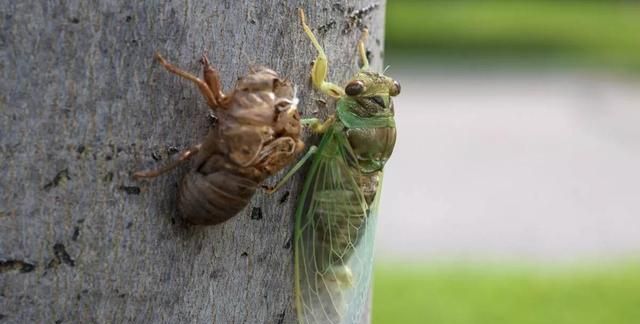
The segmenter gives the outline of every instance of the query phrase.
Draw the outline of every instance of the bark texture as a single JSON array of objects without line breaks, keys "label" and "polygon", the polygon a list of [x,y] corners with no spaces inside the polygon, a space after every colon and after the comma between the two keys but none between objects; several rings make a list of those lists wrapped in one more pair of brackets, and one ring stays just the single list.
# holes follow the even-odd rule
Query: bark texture
[{"label": "bark texture", "polygon": [[[297,1],[165,1],[18,1],[0,0],[0,323],[295,323],[292,299],[292,221],[301,175],[271,197],[259,192],[244,211],[223,225],[205,227],[189,226],[179,219],[176,209],[177,183],[187,170],[187,166],[149,182],[133,181],[131,172],[165,164],[173,152],[201,141],[209,125],[206,104],[195,87],[165,70],[151,59],[155,50],[180,67],[200,74],[199,57],[204,50],[220,73],[225,90],[254,63],[269,66],[298,85],[301,112],[307,116],[333,108],[332,101],[312,91],[308,78],[310,63],[317,53],[304,35],[296,15]],[[356,69],[356,47],[359,22],[369,26],[371,35],[368,44],[373,69],[382,69],[384,1],[371,8],[371,0],[341,2],[320,0],[304,5],[310,24],[324,45],[330,61],[329,79],[342,85]],[[327,106],[317,99],[327,99]]]}]

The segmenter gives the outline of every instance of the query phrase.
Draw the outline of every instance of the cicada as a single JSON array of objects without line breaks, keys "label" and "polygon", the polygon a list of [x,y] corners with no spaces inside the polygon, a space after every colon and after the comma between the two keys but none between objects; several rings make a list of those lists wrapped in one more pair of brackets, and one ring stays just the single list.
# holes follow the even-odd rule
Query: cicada
[{"label": "cicada", "polygon": [[209,107],[217,119],[216,125],[210,129],[204,141],[180,153],[176,160],[168,165],[156,170],[135,172],[134,177],[139,178],[155,177],[168,171],[193,158],[193,168],[182,180],[179,188],[178,207],[184,219],[189,223],[203,225],[218,224],[234,216],[245,207],[263,180],[294,161],[298,153],[304,149],[304,143],[300,140],[301,127],[294,87],[289,81],[283,80],[273,70],[262,67],[253,68],[246,76],[239,78],[233,90],[225,95],[221,89],[218,73],[210,64],[206,56],[202,55],[203,80],[170,64],[161,55],[155,54],[159,63],[169,71],[195,83],[206,100]]},{"label": "cicada", "polygon": [[307,158],[313,157],[312,163],[306,176],[295,214],[294,251],[295,277],[295,303],[299,323],[361,323],[364,305],[368,301],[373,261],[373,245],[377,210],[384,166],[392,153],[396,139],[393,104],[391,98],[401,93],[399,83],[388,77],[370,70],[364,44],[367,33],[365,29],[357,46],[361,64],[360,71],[343,87],[326,81],[328,61],[323,49],[306,23],[304,13],[300,8],[299,13],[303,29],[318,53],[310,73],[314,87],[322,93],[336,98],[336,112],[324,121],[313,118],[301,120],[313,131],[323,135],[319,145],[310,148],[308,152],[274,189],[276,189],[300,167]]}]

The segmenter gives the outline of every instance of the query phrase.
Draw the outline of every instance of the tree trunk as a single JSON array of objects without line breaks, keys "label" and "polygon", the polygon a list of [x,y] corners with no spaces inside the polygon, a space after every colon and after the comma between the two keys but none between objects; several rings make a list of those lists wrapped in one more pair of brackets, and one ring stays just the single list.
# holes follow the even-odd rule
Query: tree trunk
[{"label": "tree trunk", "polygon": [[[269,66],[297,84],[303,116],[333,108],[331,99],[325,107],[317,99],[327,99],[312,90],[309,81],[310,63],[317,53],[302,31],[296,13],[297,1],[248,2],[240,1],[134,1],[114,0],[92,1],[0,1],[0,323],[295,323],[293,300],[292,217],[302,175],[272,196],[259,192],[244,211],[223,225],[203,227],[185,225],[176,212],[177,181],[188,171],[188,165],[148,182],[133,181],[131,172],[165,164],[173,152],[201,141],[209,124],[205,102],[194,85],[169,73],[152,60],[156,50],[176,65],[199,74],[198,58],[204,50],[220,73],[225,90],[254,63]],[[368,46],[374,70],[382,68],[384,2],[352,15],[353,11],[371,6],[371,0],[338,2],[319,0],[305,7],[309,21],[324,45],[330,61],[329,79],[342,84],[356,71],[356,45],[359,22],[370,27]]]}]

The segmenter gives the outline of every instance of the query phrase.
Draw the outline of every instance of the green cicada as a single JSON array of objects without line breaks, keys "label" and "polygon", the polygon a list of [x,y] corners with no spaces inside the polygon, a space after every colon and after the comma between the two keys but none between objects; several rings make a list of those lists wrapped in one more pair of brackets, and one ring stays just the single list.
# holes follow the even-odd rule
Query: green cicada
[{"label": "green cicada", "polygon": [[365,31],[358,44],[358,51],[362,65],[360,70],[344,88],[326,81],[328,62],[323,49],[305,21],[304,12],[300,8],[299,13],[303,29],[316,49],[318,54],[311,71],[312,83],[317,90],[337,99],[336,113],[323,122],[314,118],[301,120],[316,133],[323,134],[319,147],[311,147],[309,151],[272,191],[277,189],[285,181],[309,158],[313,156],[313,161],[306,177],[295,215],[294,252],[295,274],[295,303],[299,323],[361,323],[364,304],[368,301],[373,261],[373,246],[377,209],[384,165],[392,153],[396,138],[393,104],[391,98],[401,93],[399,83],[386,76],[370,71],[364,47]]}]

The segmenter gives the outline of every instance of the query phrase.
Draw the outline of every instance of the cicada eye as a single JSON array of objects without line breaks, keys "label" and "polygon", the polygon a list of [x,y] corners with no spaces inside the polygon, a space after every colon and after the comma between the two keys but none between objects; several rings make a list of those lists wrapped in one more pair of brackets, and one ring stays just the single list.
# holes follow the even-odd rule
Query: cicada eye
[{"label": "cicada eye", "polygon": [[345,93],[350,96],[355,96],[361,94],[365,89],[364,82],[360,80],[356,80],[349,82],[345,88]]},{"label": "cicada eye", "polygon": [[394,96],[396,96],[400,94],[401,88],[400,83],[394,80],[393,85],[389,92],[389,95]]}]

